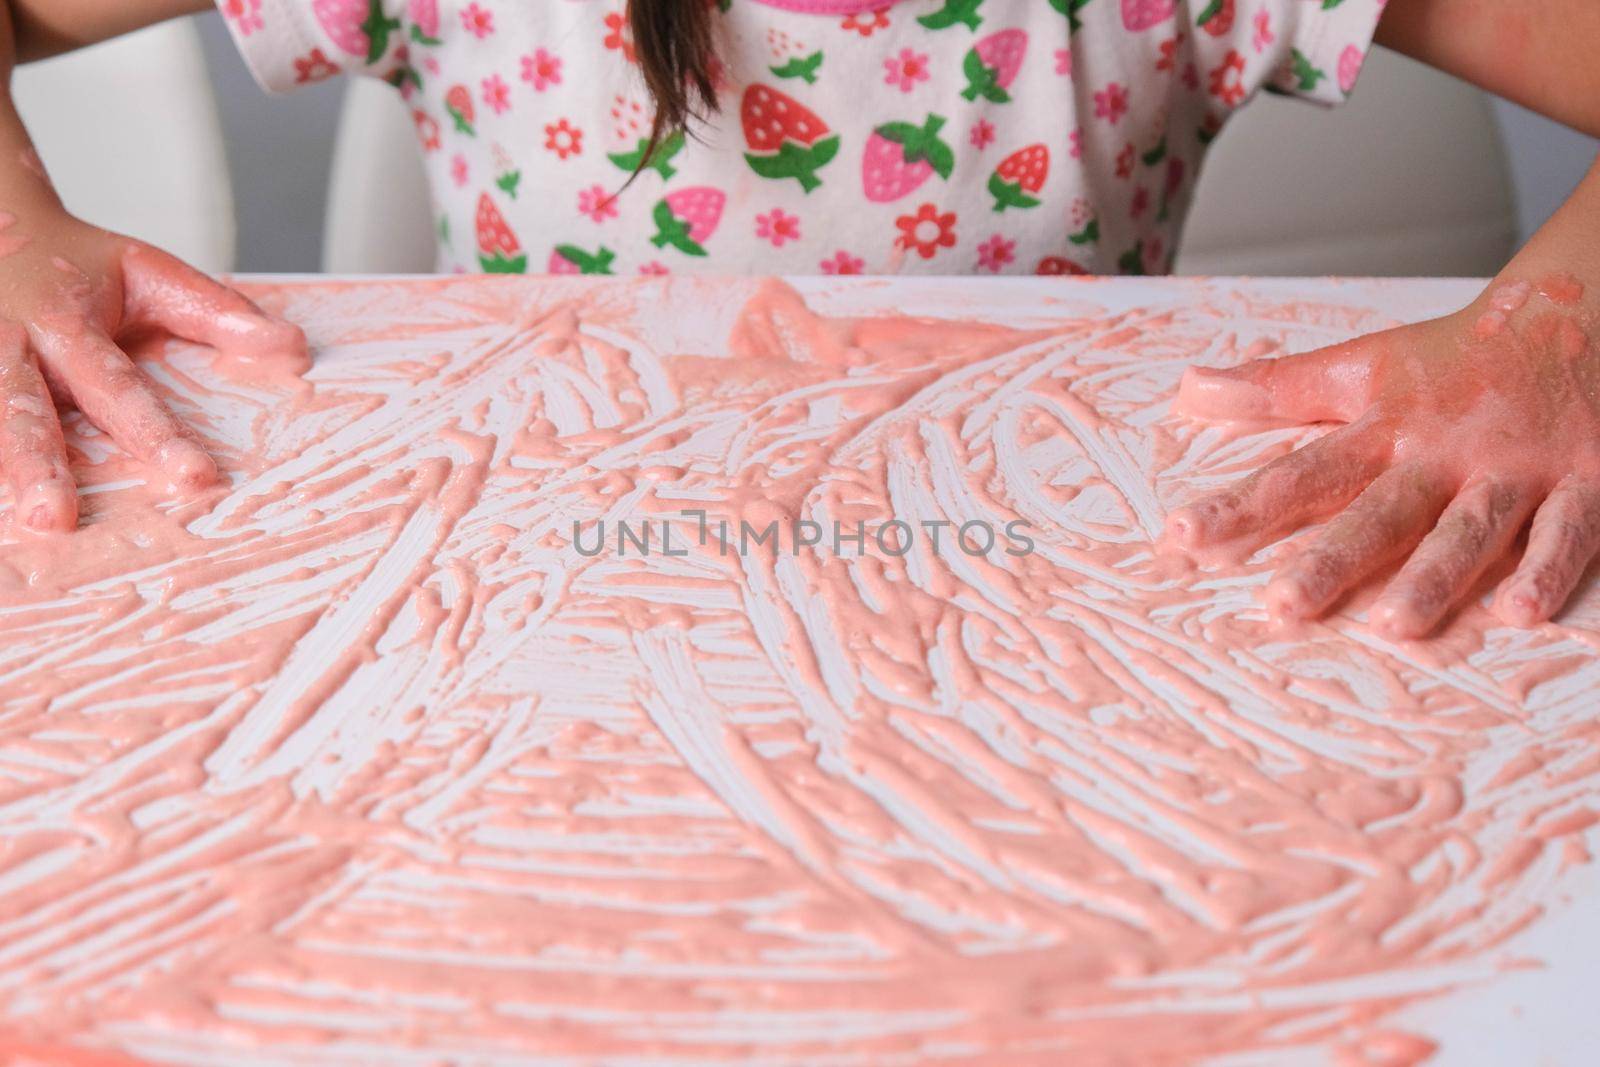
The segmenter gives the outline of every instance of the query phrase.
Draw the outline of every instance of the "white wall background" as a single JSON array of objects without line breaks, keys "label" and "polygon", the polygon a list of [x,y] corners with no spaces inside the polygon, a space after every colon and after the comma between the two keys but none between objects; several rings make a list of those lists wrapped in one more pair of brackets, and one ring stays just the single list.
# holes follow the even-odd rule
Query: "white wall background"
[{"label": "white wall background", "polygon": [[[339,82],[323,83],[284,97],[269,97],[256,86],[245,69],[218,15],[201,16],[202,30],[218,96],[236,188],[239,222],[239,268],[250,271],[314,271],[319,265],[325,189],[342,92]],[[1566,198],[1600,150],[1595,141],[1514,106],[1501,103],[1496,110],[1509,148],[1517,194],[1521,234],[1526,237]]]}]

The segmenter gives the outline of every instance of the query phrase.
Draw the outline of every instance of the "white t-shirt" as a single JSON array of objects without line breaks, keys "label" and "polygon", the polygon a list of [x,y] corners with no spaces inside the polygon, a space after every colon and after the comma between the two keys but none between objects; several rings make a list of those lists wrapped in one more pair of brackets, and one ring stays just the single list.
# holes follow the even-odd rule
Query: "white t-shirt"
[{"label": "white t-shirt", "polygon": [[651,115],[620,0],[221,0],[219,5],[258,81],[277,92],[343,72],[367,73],[394,83],[411,109],[433,191],[442,270],[617,273],[1153,273],[1168,270],[1203,151],[1230,113],[1261,86],[1336,104],[1351,91],[1384,0],[681,0],[716,3],[721,113],[660,145],[632,183],[623,187],[643,156]]}]

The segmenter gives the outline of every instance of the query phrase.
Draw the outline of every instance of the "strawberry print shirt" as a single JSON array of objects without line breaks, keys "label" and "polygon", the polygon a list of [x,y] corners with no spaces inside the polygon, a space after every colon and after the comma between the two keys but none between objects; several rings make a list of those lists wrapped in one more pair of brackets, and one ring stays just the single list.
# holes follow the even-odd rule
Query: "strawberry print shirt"
[{"label": "strawberry print shirt", "polygon": [[275,92],[342,73],[363,73],[392,83],[411,111],[437,207],[440,270],[473,272],[813,274],[820,273],[1152,273],[1168,271],[1202,155],[1228,116],[1259,88],[1336,104],[1351,92],[1384,0],[681,0],[716,4],[719,114],[648,149],[651,113],[621,0],[218,0],[222,12],[258,81]]}]

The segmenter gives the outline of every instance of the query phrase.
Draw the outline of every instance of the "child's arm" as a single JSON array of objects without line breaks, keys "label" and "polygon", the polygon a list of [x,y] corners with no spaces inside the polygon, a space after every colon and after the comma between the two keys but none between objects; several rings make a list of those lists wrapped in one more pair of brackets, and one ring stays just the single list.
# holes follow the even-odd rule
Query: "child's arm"
[{"label": "child's arm", "polygon": [[216,467],[192,434],[167,411],[153,386],[118,347],[117,339],[131,330],[152,326],[226,350],[240,357],[282,360],[298,368],[306,362],[305,340],[297,328],[268,317],[244,297],[148,245],[87,225],[64,211],[11,100],[10,77],[19,55],[42,55],[90,42],[205,5],[183,0],[0,0],[0,467],[17,523],[39,530],[71,530],[77,521],[76,484],[69,469],[56,403],[71,403],[131,455],[148,464],[164,480],[178,487],[205,485],[216,478]]},{"label": "child's arm", "polygon": [[[1430,631],[1511,548],[1528,517],[1534,520],[1521,566],[1501,586],[1494,607],[1507,622],[1527,626],[1547,620],[1562,607],[1600,548],[1600,165],[1599,160],[1573,195],[1471,306],[1455,314],[1299,356],[1253,362],[1231,371],[1193,371],[1184,379],[1179,406],[1194,415],[1344,422],[1350,424],[1252,475],[1238,486],[1173,513],[1168,531],[1189,549],[1266,540],[1310,520],[1340,511],[1316,540],[1276,575],[1266,600],[1279,615],[1314,618],[1394,560],[1410,558],[1369,611],[1371,624],[1395,637],[1419,637]],[[1474,0],[1391,0],[1378,39],[1571,125],[1600,135],[1600,3],[1590,0],[1503,4]]]},{"label": "child's arm", "polygon": [[10,61],[27,62],[56,55],[121,35],[177,16],[202,12],[214,6],[212,0],[0,0],[0,8],[9,13],[15,48],[7,51],[7,71],[11,65]]},{"label": "child's arm", "polygon": [[1593,0],[1389,0],[1375,36],[1379,43],[1591,135],[1600,136],[1600,4]]}]

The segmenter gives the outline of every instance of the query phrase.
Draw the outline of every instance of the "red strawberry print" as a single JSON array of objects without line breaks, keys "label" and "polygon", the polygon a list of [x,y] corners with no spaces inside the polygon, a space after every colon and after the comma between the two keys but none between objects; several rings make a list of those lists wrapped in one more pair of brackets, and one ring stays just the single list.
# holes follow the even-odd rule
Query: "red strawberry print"
[{"label": "red strawberry print", "polygon": [[409,13],[412,24],[410,37],[419,44],[433,46],[441,43],[439,35],[440,23],[438,0],[410,0]]},{"label": "red strawberry print", "polygon": [[575,246],[566,244],[557,246],[552,252],[547,263],[547,273],[558,275],[592,274],[609,275],[613,273],[612,268],[615,253],[601,245],[593,254]]},{"label": "red strawberry print", "polygon": [[1158,25],[1173,17],[1176,7],[1175,0],[1121,0],[1121,14],[1124,27],[1128,32],[1142,32]]},{"label": "red strawberry print", "polygon": [[475,108],[470,90],[465,85],[455,85],[448,90],[445,97],[445,109],[453,118],[457,130],[469,136],[475,136]]},{"label": "red strawberry print", "polygon": [[934,173],[947,180],[953,168],[955,156],[950,146],[938,136],[946,119],[930,113],[920,127],[904,122],[891,122],[878,126],[868,139],[862,162],[863,187],[867,201],[878,203],[890,202],[904,197],[919,187]]},{"label": "red strawberry print", "polygon": [[789,96],[767,86],[757,84],[746,88],[741,101],[740,117],[748,152],[744,155],[752,170],[761,177],[772,179],[796,179],[807,194],[822,183],[815,172],[833,159],[838,152],[839,139],[819,117]]},{"label": "red strawberry print", "polygon": [[1078,276],[1087,274],[1087,269],[1069,258],[1058,256],[1047,256],[1040,260],[1035,270],[1036,275],[1069,275]]},{"label": "red strawberry print", "polygon": [[1223,37],[1232,30],[1235,20],[1235,0],[1211,0],[1198,17],[1197,24],[1213,37]]},{"label": "red strawberry print", "polygon": [[1039,193],[1049,173],[1049,153],[1046,145],[1039,143],[1018,150],[1001,161],[989,179],[988,190],[995,199],[995,211],[1000,212],[1009,207],[1027,208],[1036,206],[1041,202],[1031,194]]},{"label": "red strawberry print", "polygon": [[376,63],[388,50],[390,33],[401,29],[399,20],[388,17],[383,8],[382,0],[313,0],[312,9],[320,25],[338,47],[348,54],[363,57],[368,64]]},{"label": "red strawberry print", "polygon": [[707,254],[703,244],[714,232],[720,220],[726,201],[725,192],[712,187],[698,186],[676,191],[658,202],[652,214],[658,231],[651,240],[656,247],[663,248],[669,245],[691,256],[703,256]]},{"label": "red strawberry print", "polygon": [[1028,34],[1022,29],[1009,29],[994,33],[980,40],[966,55],[963,62],[963,72],[969,82],[961,95],[970,102],[981,96],[992,103],[1008,102],[1011,98],[1006,89],[1015,79],[1023,60],[1028,42]]},{"label": "red strawberry print", "polygon": [[481,269],[486,273],[503,273],[518,274],[526,272],[527,259],[518,240],[489,196],[486,192],[480,195],[476,213],[476,229]]}]

